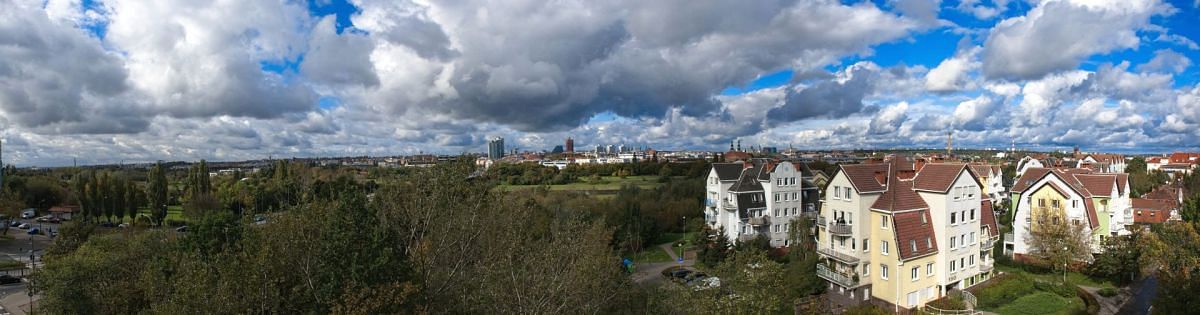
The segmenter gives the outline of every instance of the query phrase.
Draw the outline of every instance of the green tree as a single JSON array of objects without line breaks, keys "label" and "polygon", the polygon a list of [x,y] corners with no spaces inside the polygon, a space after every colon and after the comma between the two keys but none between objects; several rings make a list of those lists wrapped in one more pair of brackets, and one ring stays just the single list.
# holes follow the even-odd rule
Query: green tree
[{"label": "green tree", "polygon": [[721,285],[719,289],[688,290],[680,290],[677,303],[671,303],[679,306],[685,314],[739,314],[743,313],[772,314],[780,314],[791,310],[791,301],[787,297],[788,291],[785,286],[784,279],[778,275],[785,273],[783,266],[767,257],[764,251],[739,251],[732,254],[728,259],[713,270],[713,274],[720,279]]},{"label": "green tree", "polygon": [[150,204],[150,209],[151,215],[155,224],[161,225],[167,214],[167,197],[168,184],[165,172],[162,167],[161,163],[156,163],[150,172],[148,177],[149,181],[147,194]]},{"label": "green tree", "polygon": [[699,261],[702,265],[710,267],[715,267],[725,260],[732,250],[732,246],[725,235],[724,226],[717,229],[705,228],[703,231],[705,241],[698,254]]},{"label": "green tree", "polygon": [[1041,264],[1054,270],[1062,270],[1067,269],[1076,262],[1087,262],[1091,260],[1091,251],[1088,243],[1089,237],[1083,225],[1066,222],[1062,224],[1053,224],[1047,223],[1035,223],[1027,241],[1030,248],[1030,256],[1034,258],[1036,264]]},{"label": "green tree", "polygon": [[1143,253],[1139,244],[1140,230],[1126,236],[1115,236],[1106,238],[1102,244],[1103,248],[1102,254],[1097,255],[1094,261],[1088,268],[1089,274],[1099,277],[1110,279],[1118,283],[1128,283],[1136,279],[1141,273],[1139,259]]},{"label": "green tree", "polygon": [[792,221],[790,225],[789,237],[792,241],[788,252],[789,262],[786,266],[786,286],[793,296],[800,297],[822,293],[826,287],[825,281],[815,275],[819,258],[816,252],[816,245],[810,233],[813,224],[812,220],[805,218],[800,218]]},{"label": "green tree", "polygon": [[1170,314],[1184,314],[1193,313],[1200,308],[1200,299],[1195,299],[1195,292],[1200,292],[1200,233],[1197,233],[1196,224],[1189,222],[1168,222],[1155,228],[1153,232],[1142,237],[1140,243],[1144,254],[1141,261],[1146,268],[1157,271],[1158,289],[1153,305],[1155,313]]}]

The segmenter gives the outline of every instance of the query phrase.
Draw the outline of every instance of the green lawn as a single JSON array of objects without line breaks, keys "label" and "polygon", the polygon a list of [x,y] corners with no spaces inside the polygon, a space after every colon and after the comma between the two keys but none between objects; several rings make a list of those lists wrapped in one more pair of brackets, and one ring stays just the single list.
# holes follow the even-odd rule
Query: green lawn
[{"label": "green lawn", "polygon": [[[1068,282],[1074,285],[1078,285],[1102,288],[1115,288],[1115,284],[1103,279],[1096,279],[1077,272],[1067,272],[1067,278]],[[1027,272],[1017,267],[996,264],[996,270],[1008,273],[1019,273],[1027,275],[1035,279],[1050,282],[1062,282],[1063,276],[1062,272],[1040,273],[1033,273]]]},{"label": "green lawn", "polygon": [[2,259],[0,262],[0,270],[21,269],[25,267],[25,264],[19,261],[14,260],[10,259]]},{"label": "green lawn", "polygon": [[663,233],[659,238],[654,241],[655,244],[672,243],[682,240],[694,238],[694,236],[699,232],[691,232],[687,233]]},{"label": "green lawn", "polygon": [[627,254],[622,257],[629,258],[638,264],[653,263],[668,262],[672,261],[671,256],[664,250],[657,246],[653,246],[642,251],[631,255]]},{"label": "green lawn", "polygon": [[1041,291],[1035,291],[1035,293],[1023,296],[993,311],[1002,315],[1029,315],[1052,314],[1069,314],[1086,313],[1084,303],[1078,298],[1064,298],[1049,292]]},{"label": "green lawn", "polygon": [[[188,221],[183,215],[183,211],[182,206],[178,205],[168,206],[166,220],[183,221]],[[140,208],[138,213],[140,218],[141,215],[150,215],[150,211],[149,208]],[[126,216],[119,219],[117,222],[122,223],[129,223],[130,219]]]}]

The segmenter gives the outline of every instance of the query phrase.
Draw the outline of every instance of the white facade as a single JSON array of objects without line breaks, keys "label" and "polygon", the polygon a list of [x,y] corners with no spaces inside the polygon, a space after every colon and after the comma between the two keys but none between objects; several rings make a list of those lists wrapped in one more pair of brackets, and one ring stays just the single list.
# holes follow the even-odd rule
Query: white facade
[{"label": "white facade", "polygon": [[948,286],[960,289],[967,287],[968,283],[958,283],[981,273],[981,265],[992,263],[993,258],[986,254],[981,254],[980,242],[984,236],[982,229],[982,201],[984,197],[979,183],[964,168],[955,180],[948,193],[924,191],[918,190],[918,193],[929,207],[937,239],[939,250],[936,259],[936,276],[944,294]]},{"label": "white facade", "polygon": [[1018,178],[1024,174],[1027,169],[1032,168],[1041,168],[1045,167],[1041,161],[1029,156],[1024,156],[1018,163],[1016,169],[1016,174],[1015,174]]},{"label": "white facade", "polygon": [[[760,235],[767,237],[773,247],[790,246],[789,231],[793,220],[800,217],[802,210],[802,182],[801,173],[790,161],[774,165],[773,170],[763,170],[765,164],[750,168],[743,168],[738,177],[722,179],[715,168],[711,169],[706,182],[706,194],[705,207],[706,223],[713,229],[724,228],[725,236],[733,242],[745,241]],[[752,176],[762,188],[761,194],[765,200],[765,208],[755,208],[745,213],[747,217],[742,217],[737,202],[736,193],[729,191],[742,176]]]},{"label": "white facade", "polygon": [[[1091,235],[1092,231],[1084,202],[1090,202],[1065,182],[1053,172],[1041,178],[1022,193],[1020,200],[1016,200],[1017,206],[1013,222],[1013,231],[1014,235],[1013,248],[1013,254],[1027,255],[1032,251],[1029,244],[1031,240],[1030,231],[1032,219],[1031,212],[1035,205],[1032,195],[1041,189],[1055,189],[1047,186],[1051,183],[1062,189],[1067,198],[1065,204],[1060,206],[1067,213],[1064,222],[1073,222],[1077,220],[1083,224],[1085,233]],[[1050,208],[1053,205],[1045,205]]]}]

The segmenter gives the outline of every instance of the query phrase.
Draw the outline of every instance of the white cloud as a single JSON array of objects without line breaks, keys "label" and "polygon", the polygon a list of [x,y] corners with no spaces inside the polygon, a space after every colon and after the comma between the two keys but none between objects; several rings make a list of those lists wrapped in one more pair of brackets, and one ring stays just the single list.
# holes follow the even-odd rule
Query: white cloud
[{"label": "white cloud", "polygon": [[930,91],[937,92],[951,92],[969,88],[969,72],[979,68],[980,63],[975,60],[976,56],[981,49],[978,47],[973,47],[967,50],[957,53],[953,56],[942,61],[926,75],[925,87]]},{"label": "white cloud", "polygon": [[1174,8],[1157,0],[1137,0],[1085,1],[1081,0],[1059,1],[1051,0],[1041,2],[1024,16],[1007,19],[1000,22],[993,28],[984,45],[983,60],[983,71],[990,77],[1036,79],[1053,72],[1077,68],[1081,60],[1093,55],[1124,49],[1136,48],[1140,43],[1137,32],[1148,27],[1152,16],[1172,14]]},{"label": "white cloud", "polygon": [[1184,72],[1191,64],[1191,60],[1184,55],[1168,49],[1156,50],[1154,57],[1146,63],[1140,65],[1136,68],[1140,71],[1179,73]]}]

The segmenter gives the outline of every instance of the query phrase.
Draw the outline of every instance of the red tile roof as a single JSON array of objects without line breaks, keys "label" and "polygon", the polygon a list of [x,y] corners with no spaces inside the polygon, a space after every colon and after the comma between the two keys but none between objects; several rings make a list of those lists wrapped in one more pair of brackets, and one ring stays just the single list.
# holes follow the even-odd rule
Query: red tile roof
[{"label": "red tile roof", "polygon": [[1116,184],[1116,176],[1110,175],[1076,175],[1075,177],[1088,192],[1092,196],[1101,196],[1106,197],[1110,196]]},{"label": "red tile roof", "polygon": [[1022,176],[1015,182],[1011,190],[1013,192],[1022,193],[1052,170],[1048,168],[1031,168],[1026,170]]},{"label": "red tile roof", "polygon": [[[966,169],[966,164],[952,163],[933,163],[926,164],[913,180],[913,185],[914,189],[947,193],[958,177],[959,173]],[[972,176],[977,182],[978,176]],[[968,169],[968,173],[974,173]]]},{"label": "red tile roof", "polygon": [[1193,164],[1200,160],[1200,153],[1193,153],[1175,152],[1168,157],[1169,163],[1178,164]]},{"label": "red tile roof", "polygon": [[888,174],[889,170],[889,164],[853,164],[851,165],[840,165],[839,172],[845,173],[848,179],[859,193],[876,192],[884,191],[885,185],[876,180],[876,173]]},{"label": "red tile roof", "polygon": [[1116,175],[1116,181],[1118,193],[1122,195],[1126,195],[1125,190],[1128,183],[1128,179],[1129,177],[1127,173],[1120,173]]},{"label": "red tile roof", "polygon": [[896,212],[901,211],[923,209],[928,209],[929,207],[919,195],[912,189],[913,183],[908,180],[899,180],[894,177],[891,181],[894,183],[872,204],[871,209]]},{"label": "red tile roof", "polygon": [[1086,212],[1088,216],[1090,229],[1094,229],[1097,228],[1099,224],[1099,221],[1097,217],[1097,213],[1094,206],[1094,201],[1090,198],[1084,198],[1083,202],[1085,207]]},{"label": "red tile roof", "polygon": [[998,235],[997,225],[994,210],[991,202],[987,200],[981,200],[981,224],[988,228],[990,235]]},{"label": "red tile roof", "polygon": [[[936,253],[938,248],[932,221],[928,211],[911,211],[907,212],[896,213],[893,220],[897,243],[896,247],[901,259],[906,260],[925,256]],[[916,246],[916,250],[912,250],[914,242]]]},{"label": "red tile roof", "polygon": [[1171,211],[1174,207],[1171,203],[1165,200],[1155,200],[1139,198],[1130,198],[1134,212],[1134,223],[1161,223],[1165,222],[1169,219]]}]

